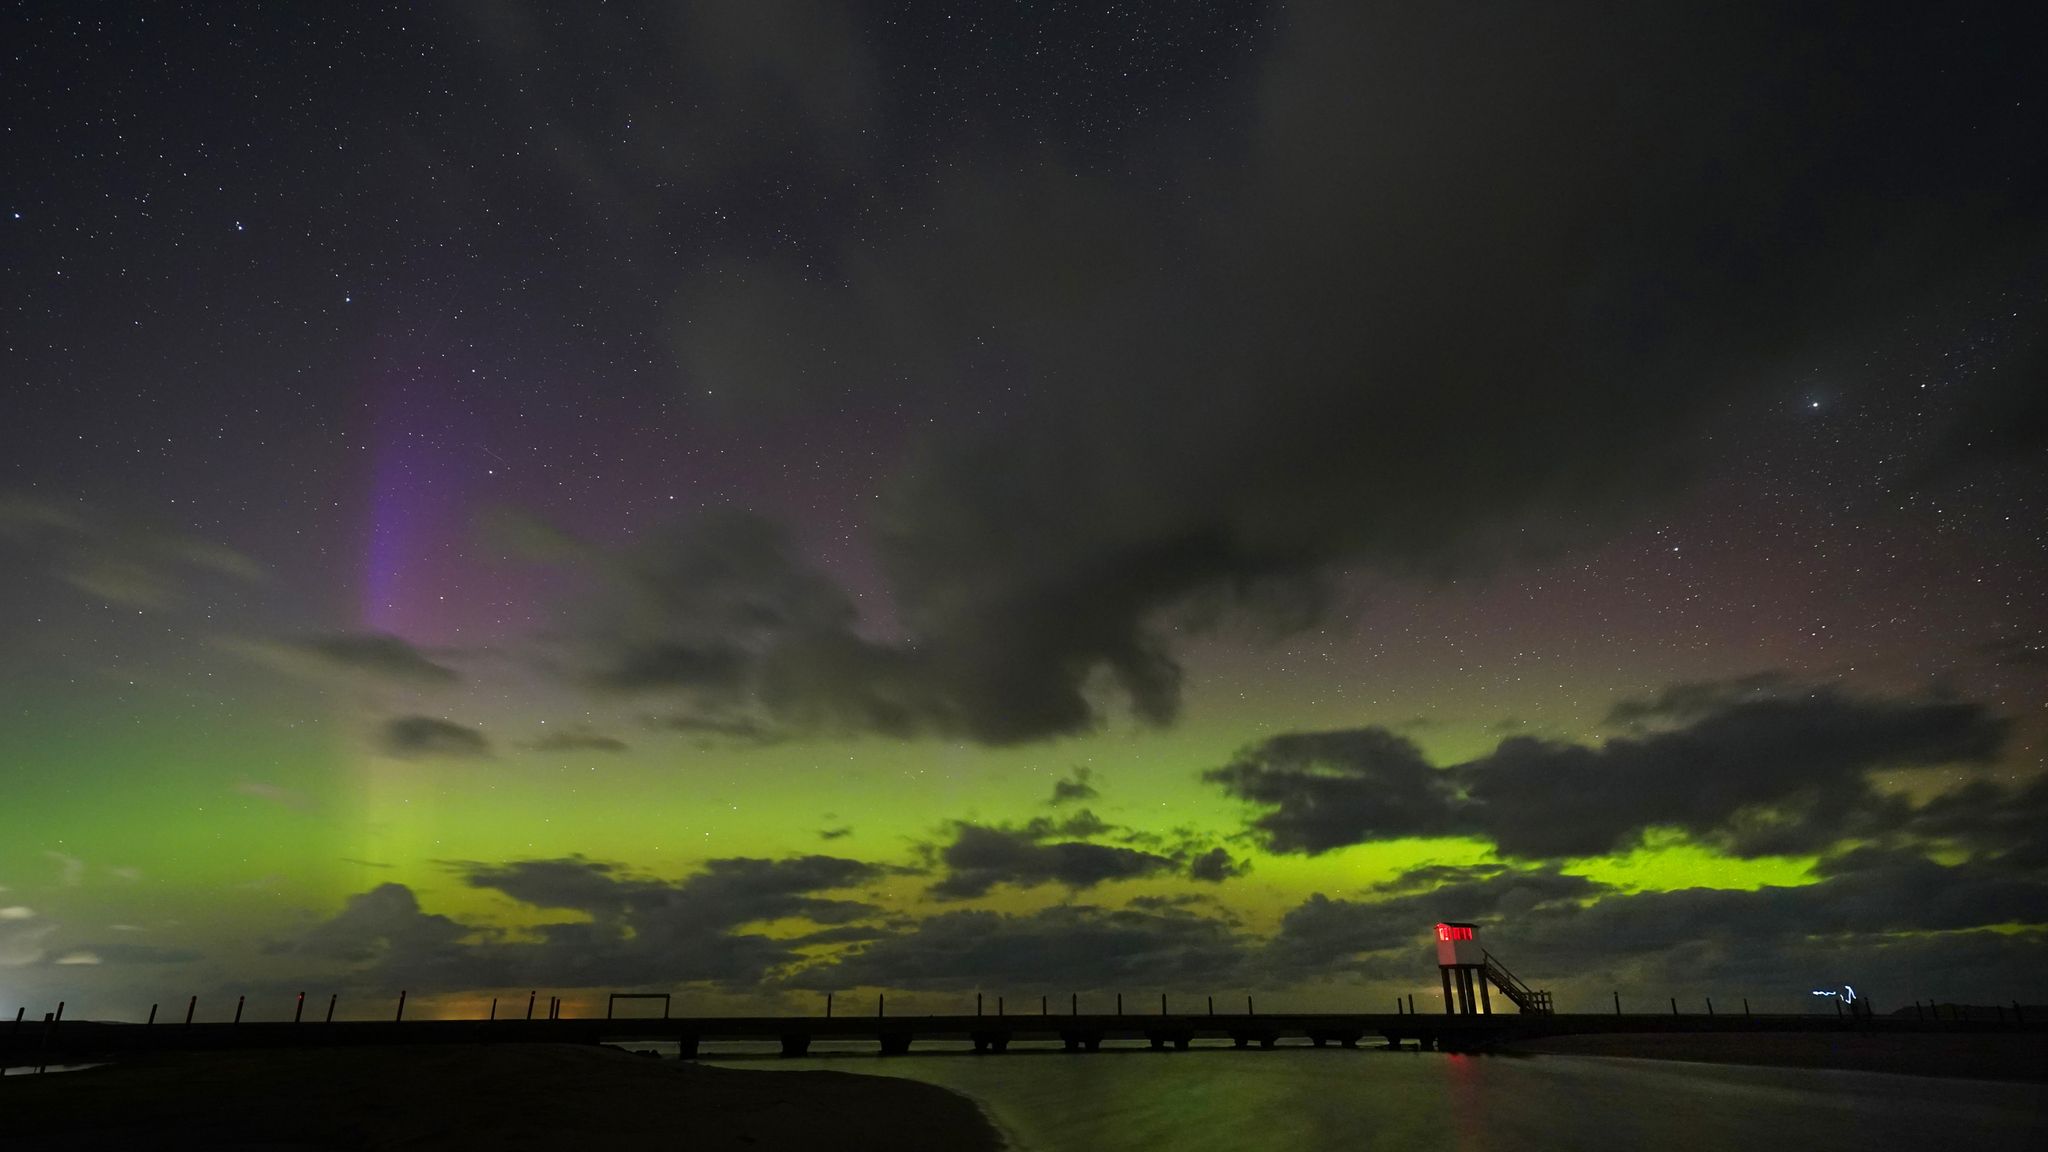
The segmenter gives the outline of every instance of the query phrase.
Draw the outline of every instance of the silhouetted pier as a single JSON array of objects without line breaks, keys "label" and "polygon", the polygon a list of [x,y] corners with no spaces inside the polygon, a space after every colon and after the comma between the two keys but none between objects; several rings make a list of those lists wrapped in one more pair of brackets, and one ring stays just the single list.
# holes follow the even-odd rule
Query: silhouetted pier
[{"label": "silhouetted pier", "polygon": [[736,1042],[775,1045],[783,1055],[804,1056],[814,1043],[871,1044],[879,1054],[903,1054],[919,1044],[972,1045],[972,1051],[996,1055],[1019,1043],[1056,1044],[1073,1053],[1097,1052],[1109,1042],[1142,1044],[1169,1051],[1189,1048],[1198,1041],[1250,1050],[1269,1049],[1284,1043],[1348,1049],[1364,1043],[1449,1051],[1483,1051],[1514,1041],[1564,1035],[1638,1033],[1860,1032],[1890,1035],[2048,1032],[2040,1021],[1819,1015],[1655,1014],[1342,1014],[1344,1013],[1086,1015],[778,1016],[445,1020],[389,1018],[375,1021],[217,1022],[135,1024],[77,1020],[0,1023],[0,1064],[72,1063],[135,1052],[344,1046],[503,1043],[675,1043],[684,1057],[696,1056],[703,1044]]}]

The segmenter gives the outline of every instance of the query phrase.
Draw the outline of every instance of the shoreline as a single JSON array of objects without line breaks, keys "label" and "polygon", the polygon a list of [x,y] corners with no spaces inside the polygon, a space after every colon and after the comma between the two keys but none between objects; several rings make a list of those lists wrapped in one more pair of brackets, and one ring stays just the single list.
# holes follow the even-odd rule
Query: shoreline
[{"label": "shoreline", "polygon": [[609,1047],[539,1045],[306,1049],[298,1051],[158,1054],[58,1075],[9,1077],[0,1083],[0,1143],[10,1147],[119,1148],[259,1142],[302,1148],[560,1148],[614,1141],[653,1141],[696,1149],[845,1149],[851,1152],[1001,1152],[1009,1145],[978,1100],[913,1080],[834,1071],[754,1072],[642,1057]]},{"label": "shoreline", "polygon": [[1799,1033],[1769,1032],[1727,1032],[1723,1033],[1597,1033],[1552,1036],[1519,1041],[1501,1047],[1504,1054],[1591,1056],[1878,1073],[2004,1082],[2048,1083],[2048,1045],[2039,1033],[1955,1035],[1888,1035],[1851,1032]]}]

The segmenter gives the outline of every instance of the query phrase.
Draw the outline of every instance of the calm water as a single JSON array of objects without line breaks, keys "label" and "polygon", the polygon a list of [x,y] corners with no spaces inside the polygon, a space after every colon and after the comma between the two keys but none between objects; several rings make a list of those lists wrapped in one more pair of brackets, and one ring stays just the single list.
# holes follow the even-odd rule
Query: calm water
[{"label": "calm water", "polygon": [[878,1058],[865,1049],[798,1060],[721,1053],[707,1063],[766,1070],[824,1069],[904,1077],[943,1086],[979,1100],[1024,1152],[1155,1150],[1190,1152],[1380,1147],[1408,1152],[1489,1150],[1792,1149],[1809,1152],[2044,1146],[2048,1087],[1872,1074],[1582,1057],[1461,1057],[1430,1053],[1296,1049],[1238,1052],[1226,1048],[1159,1053],[1137,1048],[1086,1055],[1016,1048],[1002,1056],[926,1055]]}]

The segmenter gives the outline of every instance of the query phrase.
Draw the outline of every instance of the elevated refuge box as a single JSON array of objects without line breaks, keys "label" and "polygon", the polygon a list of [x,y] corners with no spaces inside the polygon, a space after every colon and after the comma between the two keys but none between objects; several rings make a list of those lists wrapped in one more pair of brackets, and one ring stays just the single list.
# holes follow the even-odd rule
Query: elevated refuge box
[{"label": "elevated refuge box", "polygon": [[1435,925],[1437,955],[1440,967],[1479,967],[1485,963],[1485,954],[1477,939],[1475,925],[1468,923],[1443,922]]}]

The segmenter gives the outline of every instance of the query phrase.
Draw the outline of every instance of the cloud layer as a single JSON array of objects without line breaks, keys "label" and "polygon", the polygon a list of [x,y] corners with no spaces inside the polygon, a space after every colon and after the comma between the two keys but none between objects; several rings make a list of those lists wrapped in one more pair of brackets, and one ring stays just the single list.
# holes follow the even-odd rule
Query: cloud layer
[{"label": "cloud layer", "polygon": [[1513,736],[1482,758],[1439,769],[1408,739],[1382,728],[1282,735],[1266,740],[1205,775],[1229,794],[1265,810],[1253,822],[1274,851],[1313,854],[1370,840],[1461,835],[1489,839],[1503,855],[1519,857],[1590,856],[1628,850],[1653,828],[1676,828],[1738,856],[1815,853],[1845,838],[1894,831],[1910,818],[1911,804],[1875,788],[1872,773],[1910,767],[1989,764],[2003,747],[2009,724],[1977,704],[1954,701],[1860,697],[1832,685],[1802,692],[1731,697],[1698,689],[1619,710],[1625,717],[1679,716],[1683,724],[1611,739],[1597,746]]}]

